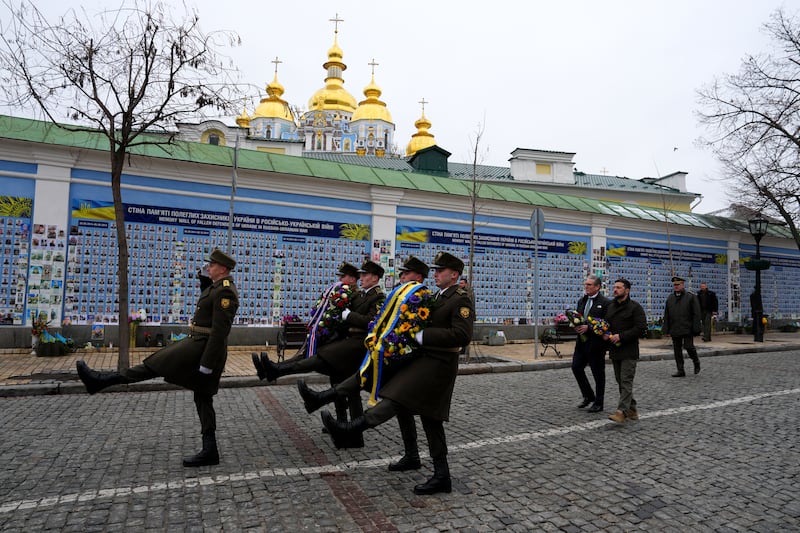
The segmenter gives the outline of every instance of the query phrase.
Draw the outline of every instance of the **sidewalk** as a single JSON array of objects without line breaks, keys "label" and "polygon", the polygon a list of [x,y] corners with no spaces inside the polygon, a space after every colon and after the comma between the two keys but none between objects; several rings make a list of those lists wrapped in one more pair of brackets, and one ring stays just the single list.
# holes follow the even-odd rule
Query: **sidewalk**
[{"label": "sidewalk", "polygon": [[[30,354],[30,350],[0,349],[0,396],[18,396],[50,394],[80,393],[85,391],[75,372],[75,362],[83,358],[91,368],[108,370],[116,369],[118,352],[114,349],[82,350],[60,357],[39,357]],[[534,359],[534,346],[531,341],[497,346],[474,344],[470,347],[470,358],[461,364],[459,374],[470,374],[500,372],[533,371],[569,367],[575,342],[567,342],[556,345],[561,356],[557,356],[552,347],[545,349],[539,344],[538,358]],[[800,349],[800,333],[767,332],[763,343],[754,343],[752,335],[718,334],[708,344],[696,337],[696,347],[701,358],[722,355]],[[220,387],[242,387],[264,385],[257,379],[251,360],[250,352],[264,350],[262,346],[237,346],[231,348]],[[666,337],[662,339],[642,339],[641,344],[641,360],[673,359],[671,340]],[[127,386],[130,391],[173,389],[177,387],[158,379]],[[152,352],[152,348],[136,348],[131,355],[131,365],[135,365]],[[314,374],[303,376],[311,383],[327,383],[327,377]],[[287,376],[277,380],[278,384],[293,383],[298,376]],[[267,350],[272,359],[276,360],[275,346],[270,346]]]}]

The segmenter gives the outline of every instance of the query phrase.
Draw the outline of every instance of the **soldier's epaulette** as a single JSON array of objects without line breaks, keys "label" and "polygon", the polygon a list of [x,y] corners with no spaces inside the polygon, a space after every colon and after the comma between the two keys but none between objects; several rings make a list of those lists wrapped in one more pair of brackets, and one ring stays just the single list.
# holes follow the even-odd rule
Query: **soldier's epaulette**
[{"label": "soldier's epaulette", "polygon": [[223,280],[222,286],[228,288],[226,287],[230,287],[231,284],[229,280],[225,279],[226,280]]},{"label": "soldier's epaulette", "polygon": [[468,291],[464,289],[459,287],[456,291],[457,294],[462,295],[468,295]]}]

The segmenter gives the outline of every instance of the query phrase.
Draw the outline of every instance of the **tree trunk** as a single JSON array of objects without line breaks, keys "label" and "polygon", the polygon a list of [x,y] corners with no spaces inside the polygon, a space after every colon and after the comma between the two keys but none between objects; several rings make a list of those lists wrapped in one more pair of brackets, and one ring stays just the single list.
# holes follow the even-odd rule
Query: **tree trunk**
[{"label": "tree trunk", "polygon": [[130,367],[130,331],[128,327],[129,307],[129,282],[128,261],[129,257],[124,208],[121,192],[121,177],[124,166],[125,152],[112,146],[111,153],[111,180],[116,226],[118,250],[118,269],[119,331],[118,347],[119,351],[118,364],[118,370],[123,370]]}]

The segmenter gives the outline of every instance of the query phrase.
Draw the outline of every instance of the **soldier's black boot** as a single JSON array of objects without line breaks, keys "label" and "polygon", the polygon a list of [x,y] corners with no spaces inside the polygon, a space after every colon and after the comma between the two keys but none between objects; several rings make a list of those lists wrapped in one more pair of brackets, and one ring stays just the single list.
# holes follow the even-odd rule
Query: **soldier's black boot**
[{"label": "soldier's black boot", "polygon": [[400,425],[404,448],[404,455],[396,462],[388,464],[388,471],[403,471],[416,470],[421,468],[421,463],[417,443],[417,436],[415,422],[413,416],[406,417],[398,415],[398,421]]},{"label": "soldier's black boot", "polygon": [[446,457],[433,460],[434,468],[434,474],[426,483],[414,486],[414,493],[418,495],[429,495],[443,492],[449,494],[452,490],[449,468]]},{"label": "soldier's black boot", "polygon": [[[334,403],[336,415],[336,420],[340,422],[347,422],[348,418],[348,410],[349,398],[341,397],[337,396],[334,400]],[[328,433],[327,428],[323,428],[323,433]]]},{"label": "soldier's black boot", "polygon": [[202,450],[194,456],[185,458],[183,460],[183,467],[195,467],[219,464],[219,455],[214,432],[207,432],[202,435]]},{"label": "soldier's black boot", "polygon": [[[267,377],[266,372],[262,364],[258,353],[254,352],[251,352],[251,356],[253,364],[256,370],[259,380],[263,380]],[[265,352],[261,352],[262,357],[266,355]]]},{"label": "soldier's black boot", "polygon": [[369,426],[364,416],[362,416],[349,422],[338,422],[328,410],[322,410],[321,417],[323,424],[328,430],[333,442],[337,449],[363,447],[363,433]]},{"label": "soldier's black boot", "polygon": [[89,394],[94,394],[112,385],[123,384],[129,382],[122,376],[115,372],[100,372],[93,370],[81,359],[76,362],[77,373]]},{"label": "soldier's black boot", "polygon": [[308,388],[303,380],[297,380],[297,387],[301,397],[303,399],[305,408],[308,413],[312,413],[321,407],[335,400],[338,396],[335,389],[331,388],[318,392]]}]

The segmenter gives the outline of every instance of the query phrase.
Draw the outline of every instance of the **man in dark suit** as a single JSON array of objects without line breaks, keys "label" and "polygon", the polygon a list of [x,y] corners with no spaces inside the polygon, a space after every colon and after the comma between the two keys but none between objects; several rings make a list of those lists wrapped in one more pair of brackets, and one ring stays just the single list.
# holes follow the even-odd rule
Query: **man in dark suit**
[{"label": "man in dark suit", "polygon": [[[470,341],[473,333],[474,308],[467,292],[456,285],[465,265],[460,259],[446,252],[438,252],[432,267],[435,272],[434,278],[439,289],[436,301],[431,310],[431,325],[416,334],[416,339],[420,347],[417,354],[398,370],[380,389],[381,400],[365,412],[364,416],[344,424],[337,422],[328,411],[322,411],[322,419],[337,448],[349,447],[351,439],[367,429],[375,427],[401,413],[420,415],[434,466],[434,474],[427,482],[414,487],[414,492],[419,495],[451,491],[451,481],[447,459],[447,448],[443,422],[448,421],[452,394],[458,369],[459,350]],[[311,391],[300,381],[298,386],[308,412],[312,412],[336,397],[361,386],[359,374],[355,374],[333,389],[320,392]]]},{"label": "man in dark suit", "polygon": [[[605,358],[607,347],[606,341],[600,336],[593,333],[589,325],[581,325],[575,328],[578,335],[575,345],[572,362],[572,370],[581,391],[583,398],[578,407],[583,408],[590,404],[588,411],[594,413],[602,411],[604,407],[605,373]],[[584,283],[585,294],[579,299],[576,309],[586,318],[591,317],[601,319],[605,317],[607,307],[611,300],[600,294],[601,280],[597,275],[588,275]],[[585,372],[586,365],[590,366],[595,383],[595,390],[593,390]],[[582,335],[586,340],[581,340]]]},{"label": "man in dark suit", "polygon": [[237,291],[230,273],[237,263],[233,258],[218,249],[209,254],[207,272],[213,283],[200,294],[190,328],[189,336],[152,354],[139,365],[117,372],[98,372],[89,368],[82,359],[76,362],[78,375],[89,393],[93,394],[112,385],[133,383],[159,377],[193,391],[196,408],[201,423],[202,449],[199,453],[183,460],[183,465],[189,467],[219,464],[219,455],[215,437],[216,425],[216,415],[213,405],[213,397],[218,391],[220,379],[227,359],[227,339],[239,304]]}]

